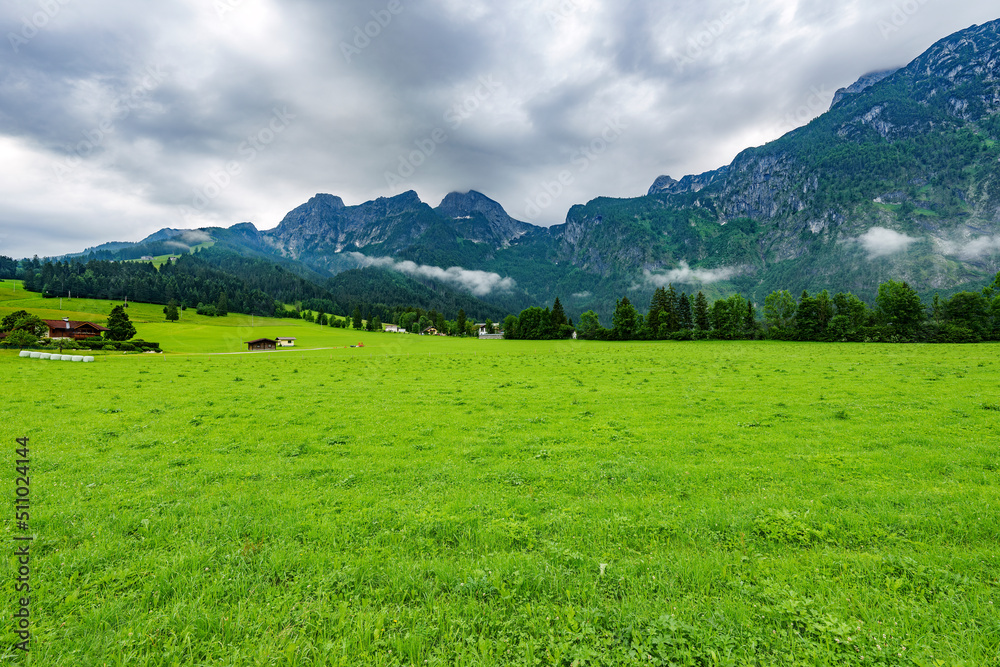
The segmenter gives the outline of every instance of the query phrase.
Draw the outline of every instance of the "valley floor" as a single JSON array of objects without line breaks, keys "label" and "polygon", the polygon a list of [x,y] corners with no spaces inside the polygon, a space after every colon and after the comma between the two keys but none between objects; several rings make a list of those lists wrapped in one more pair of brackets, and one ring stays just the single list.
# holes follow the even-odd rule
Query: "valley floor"
[{"label": "valley floor", "polygon": [[[227,356],[182,353],[238,351],[239,326],[225,346],[177,327],[171,354],[101,356],[91,365],[19,359],[16,351],[0,351],[2,479],[9,496],[15,488],[15,437],[29,436],[31,512],[28,533],[4,516],[4,540],[31,533],[31,665],[572,665],[857,665],[994,664],[1000,648],[998,517],[1000,402],[998,347],[767,343],[629,343],[482,341],[324,331],[316,346],[338,347],[364,340],[366,348]],[[2,609],[14,609],[16,561],[5,559]],[[21,664],[9,622],[0,630],[0,659]],[[167,341],[167,323],[140,322],[140,335]]]}]

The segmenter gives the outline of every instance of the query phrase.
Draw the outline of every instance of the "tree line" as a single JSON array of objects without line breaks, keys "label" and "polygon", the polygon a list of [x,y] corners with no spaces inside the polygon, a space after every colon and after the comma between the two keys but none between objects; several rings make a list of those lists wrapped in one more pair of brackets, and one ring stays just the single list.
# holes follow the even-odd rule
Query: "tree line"
[{"label": "tree line", "polygon": [[999,272],[992,282],[980,292],[963,291],[943,299],[936,295],[930,304],[925,304],[915,290],[905,282],[891,280],[879,285],[874,308],[851,293],[830,294],[826,290],[814,295],[805,290],[797,299],[787,290],[774,291],[765,298],[762,312],[749,300],[738,293],[711,303],[701,290],[692,296],[672,286],[658,288],[653,294],[648,312],[643,316],[626,296],[617,300],[610,328],[603,327],[596,312],[588,311],[582,314],[575,328],[567,321],[557,298],[552,310],[534,307],[524,310],[519,317],[509,316],[504,320],[505,337],[517,339],[545,339],[568,338],[575,330],[579,338],[595,340],[764,340],[847,342],[913,342],[972,343],[1000,339],[1000,276]]},{"label": "tree line", "polygon": [[[396,325],[409,333],[420,334],[432,328],[438,333],[450,336],[463,336],[474,337],[479,335],[479,328],[476,322],[468,318],[464,310],[460,308],[455,320],[447,320],[444,314],[434,309],[427,310],[417,307],[409,307],[401,309],[394,309],[388,319],[384,320],[377,314],[366,316],[360,306],[355,306],[351,314],[345,317],[319,310],[301,310],[301,318],[306,321],[315,323],[321,326],[369,331],[383,331],[383,323]],[[496,331],[496,326],[488,317],[484,323],[487,331]]]},{"label": "tree line", "polygon": [[[428,316],[433,324],[442,324],[444,315],[438,313],[445,307],[453,318],[457,312],[480,306],[499,319],[504,312],[460,294],[435,295],[431,290],[421,293],[401,277],[383,275],[389,272],[357,270],[342,280],[338,275],[325,286],[308,280],[265,258],[245,257],[221,249],[207,248],[156,267],[150,262],[115,261],[81,258],[59,261],[32,259],[0,266],[23,280],[26,291],[41,292],[44,297],[70,296],[163,304],[169,319],[177,319],[177,310],[196,309],[202,315],[223,316],[230,312],[265,316],[299,318],[305,313],[322,313],[348,318],[358,309],[363,321],[397,322],[407,312],[417,313],[416,320]],[[375,284],[374,294],[367,294],[365,286]]]}]

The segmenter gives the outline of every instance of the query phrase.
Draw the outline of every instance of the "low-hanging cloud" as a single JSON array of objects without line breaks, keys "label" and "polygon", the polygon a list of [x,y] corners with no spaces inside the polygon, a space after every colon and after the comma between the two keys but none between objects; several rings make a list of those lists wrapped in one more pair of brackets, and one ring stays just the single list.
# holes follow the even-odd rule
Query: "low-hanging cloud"
[{"label": "low-hanging cloud", "polygon": [[420,265],[411,261],[398,261],[389,257],[372,258],[356,252],[349,254],[363,267],[375,267],[389,269],[415,277],[442,281],[467,290],[476,296],[486,296],[494,292],[511,292],[516,286],[516,282],[511,277],[503,277],[496,273],[453,267],[445,269],[436,266]]},{"label": "low-hanging cloud", "polygon": [[201,230],[184,230],[177,234],[169,237],[164,243],[167,247],[173,247],[185,252],[190,251],[193,246],[209,242],[213,240],[210,234]]},{"label": "low-hanging cloud", "polygon": [[211,235],[206,232],[199,230],[187,230],[174,239],[178,239],[184,243],[191,245],[196,245],[212,241]]},{"label": "low-hanging cloud", "polygon": [[892,255],[906,250],[912,244],[919,239],[885,228],[879,227],[873,227],[856,239],[866,251],[871,259]]},{"label": "low-hanging cloud", "polygon": [[[165,227],[225,227],[245,221],[267,230],[316,192],[331,192],[356,203],[394,194],[384,175],[405,167],[407,185],[429,202],[454,191],[480,190],[512,212],[551,198],[534,223],[561,224],[571,206],[601,196],[641,196],[657,176],[696,174],[728,164],[744,148],[769,142],[827,108],[834,91],[870,71],[902,65],[947,34],[997,18],[994,2],[936,3],[920,0],[842,3],[730,0],[665,3],[661,0],[549,0],[509,3],[445,0],[355,2],[248,0],[164,3],[151,13],[140,2],[24,0],[0,3],[0,233],[0,254],[23,257],[59,255],[112,240],[134,241]],[[608,121],[620,117],[624,131],[608,144]],[[193,208],[195,195],[211,200]],[[58,14],[35,11],[59,5]]]},{"label": "low-hanging cloud", "polygon": [[954,252],[948,254],[954,254],[964,260],[977,260],[989,255],[1000,253],[1000,236],[985,236],[974,239],[963,245],[956,247]]},{"label": "low-hanging cloud", "polygon": [[710,284],[727,280],[739,274],[740,269],[736,267],[722,267],[714,269],[692,269],[686,262],[682,261],[679,267],[664,273],[654,273],[648,270],[643,271],[646,284],[658,287],[663,287],[671,283],[696,284]]}]

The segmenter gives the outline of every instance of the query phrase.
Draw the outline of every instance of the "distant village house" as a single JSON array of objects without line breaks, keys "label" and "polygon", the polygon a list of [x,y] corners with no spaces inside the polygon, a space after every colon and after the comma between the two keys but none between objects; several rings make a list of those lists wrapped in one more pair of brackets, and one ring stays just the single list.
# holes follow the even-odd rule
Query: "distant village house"
[{"label": "distant village house", "polygon": [[275,339],[278,346],[283,347],[294,347],[297,339],[294,337],[278,337]]},{"label": "distant village house", "polygon": [[73,321],[66,318],[60,320],[41,320],[48,328],[48,332],[47,337],[53,339],[71,339],[76,340],[99,336],[104,332],[109,330],[105,327],[90,322],[80,321]]}]

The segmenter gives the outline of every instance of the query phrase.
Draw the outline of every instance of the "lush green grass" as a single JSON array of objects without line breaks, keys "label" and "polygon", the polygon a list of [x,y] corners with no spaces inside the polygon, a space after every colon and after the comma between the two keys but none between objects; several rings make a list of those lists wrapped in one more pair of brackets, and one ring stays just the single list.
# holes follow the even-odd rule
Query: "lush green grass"
[{"label": "lush green grass", "polygon": [[[211,247],[215,245],[215,241],[210,241],[192,246],[186,251],[153,256],[151,262],[156,268],[158,268],[167,262],[172,257],[177,257],[183,254],[193,254],[202,249]],[[141,262],[145,261],[149,262],[151,260],[134,259],[129,260],[124,260],[122,261],[135,262]]]},{"label": "lush green grass", "polygon": [[[998,490],[1000,402],[997,346],[887,346],[796,344],[459,341],[371,333],[397,347],[242,355],[108,356],[88,365],[18,359],[15,352],[0,353],[5,395],[1,410],[5,489],[13,494],[13,438],[31,436],[34,665],[515,664],[988,665],[998,656]],[[6,560],[2,609],[13,608],[12,560]],[[0,655],[17,663],[7,622]],[[6,519],[5,541],[17,532]]]},{"label": "lush green grass", "polygon": [[[416,336],[364,332],[323,327],[300,320],[254,317],[234,313],[224,317],[199,316],[193,309],[182,311],[180,322],[166,322],[162,304],[129,303],[128,314],[137,330],[137,337],[144,340],[158,342],[167,353],[218,353],[246,351],[246,341],[264,337],[291,336],[297,338],[296,348],[317,348],[346,347],[360,342],[382,353],[406,353],[414,350]],[[104,325],[111,310],[118,302],[96,299],[62,299],[60,308],[60,299],[44,299],[37,293],[23,292],[19,281],[15,291],[12,281],[0,281],[0,318],[11,312],[22,309],[45,319],[60,319],[66,317],[76,320],[92,321]],[[418,349],[426,352],[426,344],[421,344]],[[438,338],[437,345],[443,344]]]}]

